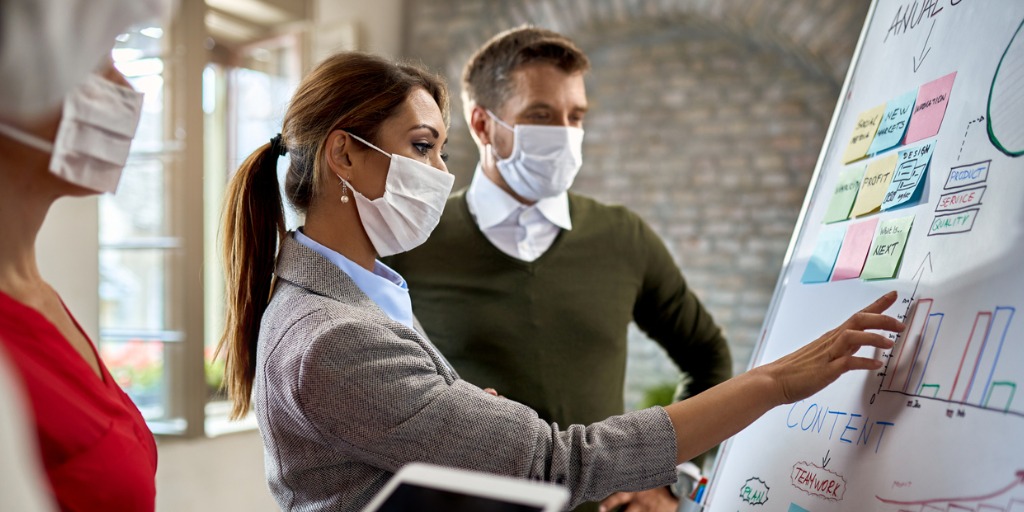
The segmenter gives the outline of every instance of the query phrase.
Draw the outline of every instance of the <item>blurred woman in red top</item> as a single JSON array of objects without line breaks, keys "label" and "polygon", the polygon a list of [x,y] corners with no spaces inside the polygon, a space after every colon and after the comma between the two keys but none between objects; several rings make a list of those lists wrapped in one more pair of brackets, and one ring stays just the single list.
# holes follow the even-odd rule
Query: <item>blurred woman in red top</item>
[{"label": "blurred woman in red top", "polygon": [[35,424],[44,469],[56,501],[62,510],[87,511],[154,510],[155,502],[156,446],[137,408],[114,381],[91,342],[64,305],[58,293],[43,280],[37,266],[34,247],[37,234],[52,203],[59,198],[115,191],[139,117],[142,98],[110,64],[102,73],[89,75],[68,94],[61,109],[33,121],[0,119],[0,325],[0,343],[21,380]]}]

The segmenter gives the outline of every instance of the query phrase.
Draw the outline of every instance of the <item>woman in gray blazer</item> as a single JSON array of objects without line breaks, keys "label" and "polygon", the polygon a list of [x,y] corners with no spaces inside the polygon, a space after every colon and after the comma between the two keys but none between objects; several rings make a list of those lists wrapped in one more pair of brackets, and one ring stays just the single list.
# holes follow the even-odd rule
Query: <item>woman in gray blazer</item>
[{"label": "woman in gray blazer", "polygon": [[[286,113],[282,133],[249,157],[232,179],[227,197],[224,253],[227,270],[228,322],[219,350],[226,356],[228,389],[238,418],[253,404],[266,449],[267,476],[273,495],[284,510],[355,510],[367,503],[397,469],[409,462],[421,461],[559,483],[571,490],[571,504],[599,500],[616,491],[649,489],[675,481],[674,466],[723,441],[775,406],[808,397],[850,369],[879,369],[879,361],[853,356],[861,346],[892,347],[888,338],[864,330],[901,331],[902,323],[881,313],[896,300],[892,292],[825,335],[783,359],[750,371],[682,403],[624,414],[587,426],[546,424],[527,406],[496,396],[460,379],[415,323],[404,280],[376,258],[411,249],[422,242],[435,226],[453,182],[443,161],[449,110],[447,91],[441,79],[420,69],[357,53],[342,53],[325,60],[300,85]],[[284,187],[290,204],[305,215],[304,228],[285,233],[276,169],[277,158],[287,152],[292,156]]]}]

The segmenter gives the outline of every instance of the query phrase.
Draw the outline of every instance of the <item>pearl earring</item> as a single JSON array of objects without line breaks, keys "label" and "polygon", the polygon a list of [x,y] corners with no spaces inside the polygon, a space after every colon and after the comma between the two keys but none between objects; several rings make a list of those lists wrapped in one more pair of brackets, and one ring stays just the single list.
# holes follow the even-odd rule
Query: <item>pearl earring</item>
[{"label": "pearl earring", "polygon": [[348,188],[347,184],[344,179],[339,176],[340,183],[342,188],[341,193],[340,201],[346,205],[349,201],[348,192]]}]

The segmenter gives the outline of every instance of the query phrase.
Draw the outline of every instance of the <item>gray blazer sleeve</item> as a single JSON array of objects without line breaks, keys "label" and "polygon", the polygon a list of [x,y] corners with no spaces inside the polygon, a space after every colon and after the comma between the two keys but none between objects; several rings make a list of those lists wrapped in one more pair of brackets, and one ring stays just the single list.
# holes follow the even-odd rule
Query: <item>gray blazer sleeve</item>
[{"label": "gray blazer sleeve", "polygon": [[446,381],[420,345],[377,323],[340,319],[328,325],[306,326],[315,335],[301,355],[295,395],[306,419],[333,448],[362,463],[393,472],[408,462],[421,461],[563,484],[570,490],[572,504],[599,500],[616,491],[652,488],[675,481],[676,436],[665,410],[656,408],[625,414],[587,426],[573,425],[564,430],[540,420],[535,412],[522,404],[488,394],[463,380]]}]

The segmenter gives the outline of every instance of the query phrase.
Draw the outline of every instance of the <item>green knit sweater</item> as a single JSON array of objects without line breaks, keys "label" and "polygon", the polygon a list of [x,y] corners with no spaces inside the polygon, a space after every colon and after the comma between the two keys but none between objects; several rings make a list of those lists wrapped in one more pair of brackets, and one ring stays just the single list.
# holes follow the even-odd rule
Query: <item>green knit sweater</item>
[{"label": "green knit sweater", "polygon": [[500,394],[534,408],[542,419],[564,425],[589,424],[623,412],[623,394],[627,349],[627,327],[631,320],[664,348],[680,369],[690,375],[689,394],[695,394],[731,377],[730,352],[718,326],[690,289],[660,238],[636,215],[621,206],[609,206],[572,193],[569,197],[573,229],[561,232],[549,249],[537,261],[525,262],[506,255],[490,243],[472,219],[463,190],[450,197],[439,225],[424,245],[385,261],[408,281],[414,312],[428,335],[464,379],[479,386],[495,388]]}]

